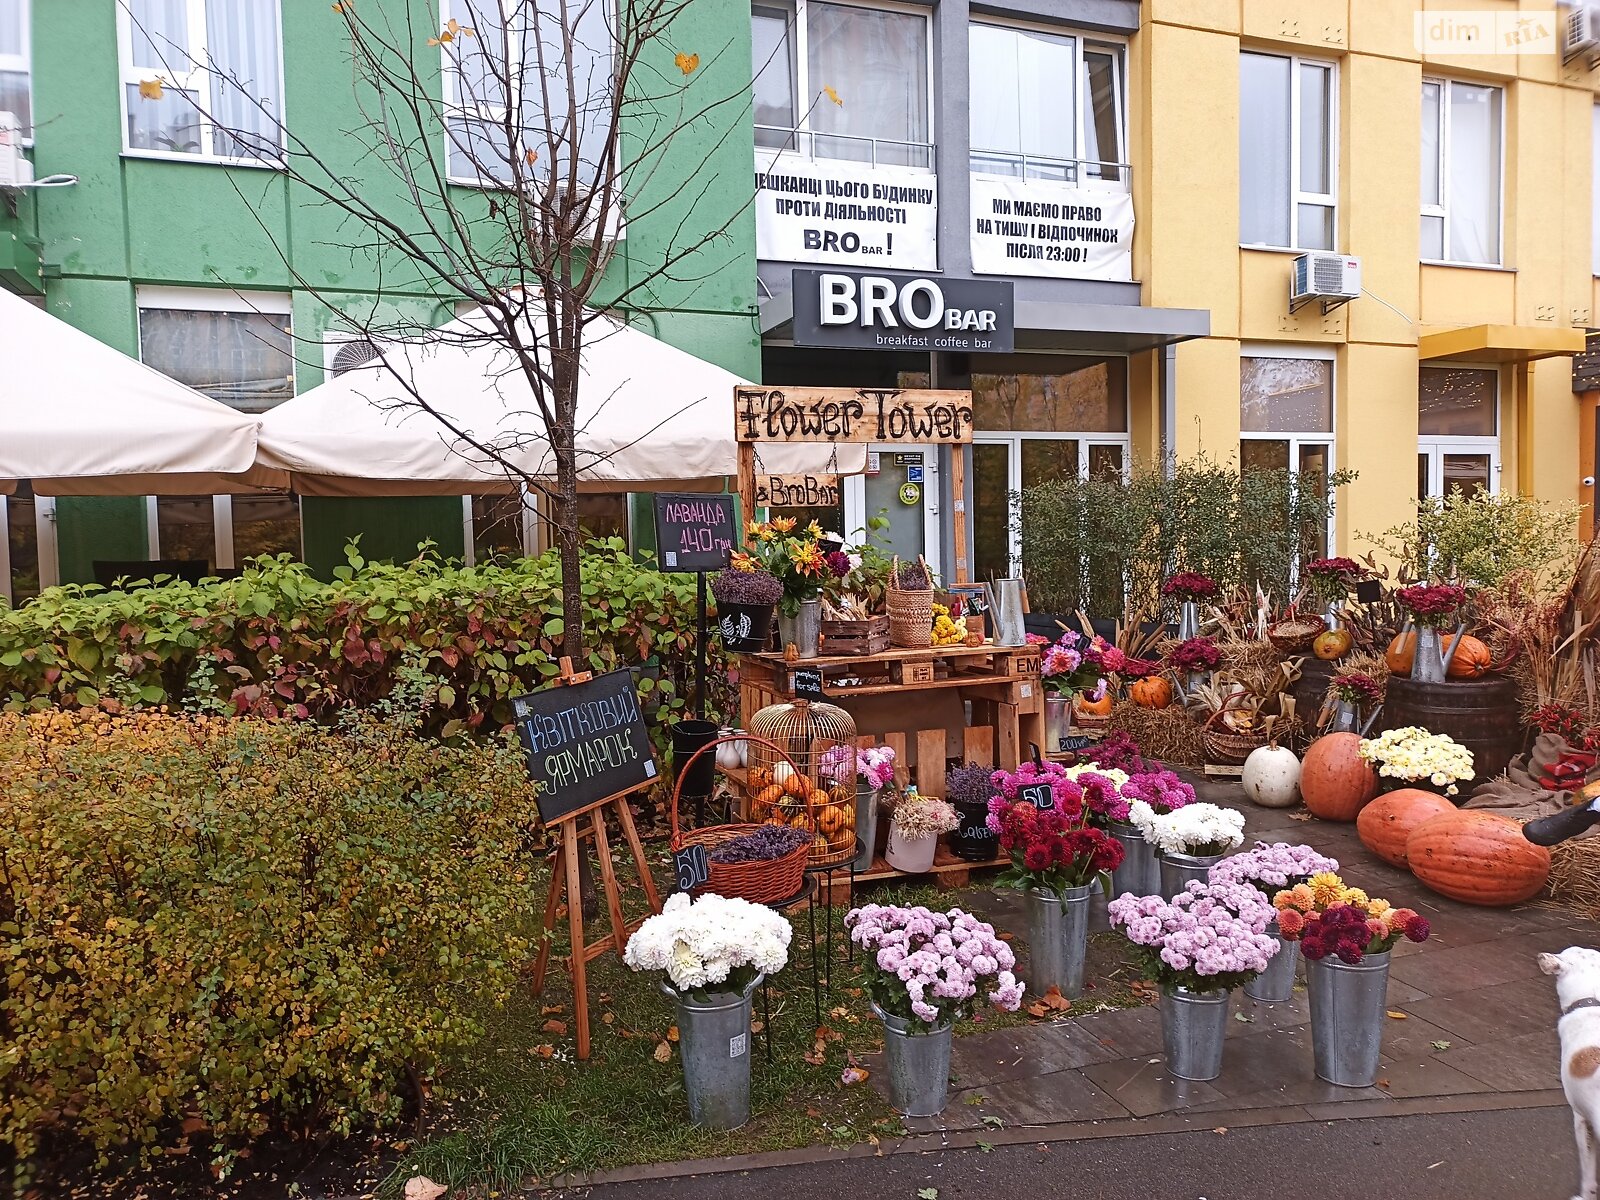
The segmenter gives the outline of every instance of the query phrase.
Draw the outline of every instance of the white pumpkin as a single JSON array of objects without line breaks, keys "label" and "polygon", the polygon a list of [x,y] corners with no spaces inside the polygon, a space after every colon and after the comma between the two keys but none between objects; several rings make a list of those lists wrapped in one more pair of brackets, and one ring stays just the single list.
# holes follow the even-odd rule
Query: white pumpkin
[{"label": "white pumpkin", "polygon": [[1300,761],[1292,751],[1285,747],[1266,745],[1253,750],[1243,765],[1241,783],[1246,796],[1257,805],[1269,808],[1286,808],[1294,805],[1299,798]]},{"label": "white pumpkin", "polygon": [[772,774],[773,782],[777,784],[783,784],[795,773],[793,767],[787,762],[780,761],[772,766]]}]

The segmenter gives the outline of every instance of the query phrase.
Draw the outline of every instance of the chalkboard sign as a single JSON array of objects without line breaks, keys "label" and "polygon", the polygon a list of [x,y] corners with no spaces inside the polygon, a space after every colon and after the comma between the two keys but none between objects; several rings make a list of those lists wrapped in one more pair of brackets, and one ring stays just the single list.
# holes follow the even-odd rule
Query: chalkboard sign
[{"label": "chalkboard sign", "polygon": [[657,774],[631,671],[619,670],[571,686],[558,686],[512,699],[513,712],[534,786],[541,820],[548,825],[595,805],[604,799],[653,782]]},{"label": "chalkboard sign", "polygon": [[815,667],[800,667],[793,670],[791,678],[792,691],[795,698],[819,701],[825,700],[822,669]]},{"label": "chalkboard sign", "polygon": [[1082,750],[1094,744],[1097,739],[1086,735],[1079,735],[1067,734],[1058,739],[1059,743],[1057,748],[1059,752],[1074,752]]},{"label": "chalkboard sign", "polygon": [[1024,802],[1031,803],[1039,810],[1049,810],[1056,807],[1051,783],[1037,783],[1037,784],[1021,786],[1018,790],[1018,799]]},{"label": "chalkboard sign", "polygon": [[673,863],[678,891],[687,892],[709,881],[709,860],[705,846],[698,844],[691,844],[673,853]]},{"label": "chalkboard sign", "polygon": [[721,569],[727,565],[736,540],[734,496],[723,494],[682,494],[658,493],[655,497],[656,538],[658,554],[663,567],[668,571],[701,572]]},{"label": "chalkboard sign", "polygon": [[1357,602],[1364,604],[1378,603],[1382,598],[1382,587],[1379,580],[1359,580],[1355,586]]}]

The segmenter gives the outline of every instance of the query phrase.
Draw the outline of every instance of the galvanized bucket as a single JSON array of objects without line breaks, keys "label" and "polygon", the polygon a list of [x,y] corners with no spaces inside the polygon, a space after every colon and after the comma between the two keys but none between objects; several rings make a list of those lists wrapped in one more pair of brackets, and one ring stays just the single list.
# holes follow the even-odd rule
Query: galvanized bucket
[{"label": "galvanized bucket", "polygon": [[878,793],[866,780],[858,780],[855,814],[855,829],[858,842],[858,851],[852,864],[858,872],[870,869],[875,853],[878,813]]},{"label": "galvanized bucket", "polygon": [[1029,985],[1040,995],[1055,987],[1064,998],[1076,997],[1082,993],[1090,909],[1091,886],[1068,888],[1061,894],[1038,888],[1030,889],[1026,896],[1029,927]]},{"label": "galvanized bucket", "polygon": [[1359,964],[1350,965],[1331,957],[1306,961],[1315,1072],[1319,1078],[1342,1087],[1369,1087],[1375,1084],[1378,1074],[1390,957],[1389,952],[1366,954]]},{"label": "galvanized bucket", "polygon": [[798,613],[792,617],[779,612],[778,619],[781,651],[791,644],[796,645],[798,657],[803,660],[816,659],[820,653],[820,637],[821,609],[819,600],[800,601]]},{"label": "galvanized bucket", "polygon": [[1160,1000],[1164,1053],[1168,1070],[1176,1078],[1193,1081],[1204,1081],[1217,1078],[1221,1072],[1229,1012],[1230,991],[1222,990],[1195,991],[1180,987],[1162,987]]},{"label": "galvanized bucket", "polygon": [[933,1116],[943,1111],[947,1102],[953,1025],[949,1021],[933,1028],[918,1020],[909,1021],[889,1014],[873,1003],[873,1010],[883,1023],[889,1099],[892,1107],[906,1116]]},{"label": "galvanized bucket", "polygon": [[1158,890],[1160,877],[1154,850],[1136,825],[1114,821],[1109,824],[1109,835],[1124,848],[1124,861],[1112,874],[1111,899],[1128,892],[1141,896],[1153,894]]},{"label": "galvanized bucket", "polygon": [[1170,898],[1184,891],[1187,883],[1193,880],[1208,882],[1209,868],[1224,858],[1222,854],[1199,856],[1160,852],[1157,856],[1159,863],[1159,889],[1162,896]]},{"label": "galvanized bucket", "polygon": [[741,992],[714,993],[704,1002],[681,994],[663,982],[662,990],[676,1001],[678,1011],[679,1047],[691,1120],[696,1124],[719,1130],[736,1129],[750,1118],[750,1051],[753,993],[764,977],[759,975]]},{"label": "galvanized bucket", "polygon": [[1047,751],[1052,753],[1066,750],[1066,742],[1072,732],[1072,701],[1070,695],[1047,695],[1045,699],[1045,734]]},{"label": "galvanized bucket", "polygon": [[1300,953],[1299,942],[1286,939],[1279,933],[1276,920],[1269,925],[1267,933],[1277,938],[1278,947],[1265,970],[1243,986],[1243,992],[1250,999],[1265,1003],[1279,1003],[1291,1000]]}]

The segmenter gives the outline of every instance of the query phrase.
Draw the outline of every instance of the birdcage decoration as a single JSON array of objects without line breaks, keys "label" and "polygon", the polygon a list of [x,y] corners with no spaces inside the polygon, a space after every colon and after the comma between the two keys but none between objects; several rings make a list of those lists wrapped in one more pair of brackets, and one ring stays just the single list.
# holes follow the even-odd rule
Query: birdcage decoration
[{"label": "birdcage decoration", "polygon": [[[751,739],[748,770],[751,821],[777,820],[792,824],[804,817],[809,801],[816,831],[809,860],[810,867],[825,867],[845,862],[855,854],[856,726],[849,713],[834,705],[802,699],[761,708],[748,723]],[[764,739],[787,755],[789,762],[756,739]]]}]

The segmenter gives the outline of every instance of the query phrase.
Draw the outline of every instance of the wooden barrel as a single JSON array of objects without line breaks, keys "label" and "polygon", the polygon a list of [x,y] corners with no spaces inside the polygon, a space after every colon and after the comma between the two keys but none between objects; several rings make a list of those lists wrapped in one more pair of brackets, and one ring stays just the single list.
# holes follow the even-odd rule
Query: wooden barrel
[{"label": "wooden barrel", "polygon": [[1326,692],[1339,665],[1337,661],[1323,660],[1307,654],[1302,662],[1299,676],[1291,686],[1290,693],[1295,700],[1297,713],[1308,730],[1314,727],[1326,696]]},{"label": "wooden barrel", "polygon": [[1449,736],[1473,751],[1475,775],[1469,786],[1462,787],[1462,794],[1502,773],[1512,757],[1522,749],[1524,737],[1515,683],[1511,678],[1490,675],[1480,679],[1425,683],[1407,677],[1391,676],[1387,683],[1385,704],[1378,727],[1385,730],[1417,725]]}]

